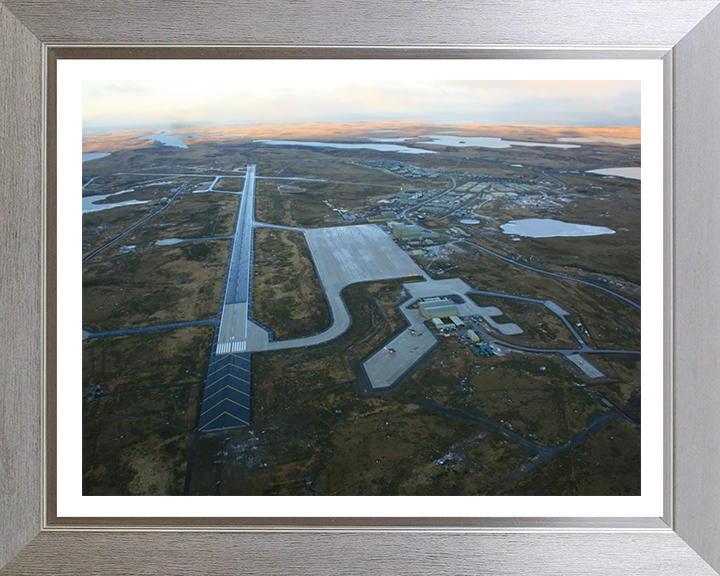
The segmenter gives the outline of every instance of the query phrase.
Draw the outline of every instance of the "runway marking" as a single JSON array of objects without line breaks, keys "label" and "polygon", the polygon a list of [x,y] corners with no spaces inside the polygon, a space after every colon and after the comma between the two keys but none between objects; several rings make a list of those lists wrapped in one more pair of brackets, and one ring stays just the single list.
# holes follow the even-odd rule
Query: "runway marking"
[{"label": "runway marking", "polygon": [[[251,394],[222,381],[229,377],[243,384],[243,388],[250,388],[251,363],[249,357],[240,357],[238,353],[246,353],[248,349],[249,317],[249,297],[252,284],[252,270],[255,193],[255,165],[249,165],[243,177],[244,181],[242,199],[238,208],[236,224],[232,237],[226,282],[224,292],[219,333],[215,348],[215,357],[208,367],[208,374],[206,379],[205,394],[219,383],[224,385],[202,399],[203,406],[207,406],[212,398],[229,388],[248,397],[248,407],[243,405],[227,397],[227,392],[224,398],[250,411]],[[207,178],[214,178],[207,191],[213,191],[226,174],[216,175]],[[222,400],[210,408],[201,413],[202,418],[221,404]],[[240,360],[244,360],[247,364],[229,360],[228,355]],[[249,423],[226,412],[230,416],[245,425]],[[244,371],[237,376],[231,368],[237,368]],[[205,425],[201,429],[207,428],[217,418]],[[222,360],[221,367],[214,366]],[[224,371],[222,376],[216,376],[220,371]]]},{"label": "runway marking", "polygon": [[227,363],[229,364],[226,364],[220,368],[219,368],[213,372],[207,375],[207,378],[209,378],[218,372],[228,367],[232,367],[234,365]]},{"label": "runway marking", "polygon": [[206,428],[216,420],[223,416],[223,415],[227,415],[245,424],[245,425],[249,425],[249,422],[248,422],[227,412],[224,412],[206,424],[201,428],[198,430],[202,430]]},{"label": "runway marking", "polygon": [[[235,374],[227,374],[217,379],[215,382],[205,386],[205,392],[210,388],[222,382],[225,378],[229,376],[240,381],[249,385],[251,382],[249,381],[234,375]],[[239,390],[237,391],[245,394],[249,396],[249,395]]]},{"label": "runway marking", "polygon": [[[241,360],[249,363],[250,359],[230,353],[231,354],[224,355],[213,362],[207,367],[209,368],[222,361],[227,361],[227,357],[229,356],[238,360]],[[230,364],[230,365],[246,371],[249,372],[251,371],[246,368],[242,367],[235,364]]]},{"label": "runway marking", "polygon": [[205,400],[202,401],[206,401],[221,392],[227,388],[231,388],[231,389],[236,391],[237,392],[245,395],[249,397],[250,397],[250,395],[234,387],[229,385],[225,385],[225,386],[211,395],[203,399]]},{"label": "runway marking", "polygon": [[209,364],[208,368],[212,367],[213,366],[219,362],[224,361],[226,361],[226,357],[224,355],[222,358],[216,359],[216,361]]},{"label": "runway marking", "polygon": [[249,406],[245,406],[234,401],[228,398],[224,398],[217,403],[213,406],[204,411],[201,415],[201,417],[218,406],[222,403],[226,401],[232,402],[233,403],[241,407],[250,410]]},{"label": "runway marking", "polygon": [[248,342],[244,341],[235,342],[231,342],[223,343],[217,345],[216,354],[228,354],[232,352],[241,352],[247,350],[247,343]]},{"label": "runway marking", "polygon": [[[239,377],[234,375],[235,374],[229,374],[225,375],[218,380],[219,381],[227,377],[231,377],[245,383],[250,384],[250,381]],[[249,397],[249,394],[245,394],[248,395]]]},{"label": "runway marking", "polygon": [[[234,358],[236,358],[243,361],[250,362],[250,360],[249,358],[245,358],[241,356],[238,356],[234,354],[229,354]],[[249,372],[251,371],[247,369],[240,366],[234,365],[236,367]]]},{"label": "runway marking", "polygon": [[[245,326],[245,333],[244,337],[247,338],[248,326],[247,319],[248,313],[249,303],[246,302],[245,309],[245,315],[246,319]],[[249,282],[251,277],[252,272],[251,272],[248,279],[248,283]],[[243,346],[243,350],[245,349]]]}]

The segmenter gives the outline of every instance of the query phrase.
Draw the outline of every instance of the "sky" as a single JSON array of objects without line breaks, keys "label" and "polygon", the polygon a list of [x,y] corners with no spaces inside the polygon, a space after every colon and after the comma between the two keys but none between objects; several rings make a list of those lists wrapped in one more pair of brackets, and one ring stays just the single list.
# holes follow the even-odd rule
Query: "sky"
[{"label": "sky", "polygon": [[436,80],[430,79],[408,80],[360,78],[339,74],[289,74],[247,75],[232,73],[208,78],[194,74],[182,75],[174,74],[83,80],[83,130],[151,128],[174,129],[198,126],[233,126],[312,122],[411,121],[434,123],[507,124],[574,126],[640,126],[640,82],[631,80]]}]

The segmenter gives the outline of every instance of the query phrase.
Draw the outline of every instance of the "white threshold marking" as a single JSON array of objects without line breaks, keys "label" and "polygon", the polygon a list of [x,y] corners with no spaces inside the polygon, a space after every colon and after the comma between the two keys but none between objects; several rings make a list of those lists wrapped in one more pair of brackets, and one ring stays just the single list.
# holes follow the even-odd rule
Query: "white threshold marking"
[{"label": "white threshold marking", "polygon": [[231,342],[218,344],[216,350],[216,354],[227,354],[233,352],[241,352],[246,350],[247,345],[246,341],[241,341],[239,342]]}]

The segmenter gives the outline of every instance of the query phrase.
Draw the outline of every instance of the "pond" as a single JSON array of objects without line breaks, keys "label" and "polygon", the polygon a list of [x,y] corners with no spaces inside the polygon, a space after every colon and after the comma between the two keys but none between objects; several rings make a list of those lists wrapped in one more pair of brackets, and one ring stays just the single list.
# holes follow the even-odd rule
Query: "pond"
[{"label": "pond", "polygon": [[[501,149],[502,148],[509,148],[513,146],[542,147],[558,148],[563,149],[579,148],[581,146],[574,144],[556,144],[537,142],[504,140],[496,137],[471,137],[448,135],[423,135],[416,138],[428,138],[432,142],[419,142],[418,144],[438,145],[454,147],[480,147]],[[413,139],[408,137],[400,138],[386,139],[376,138],[370,139],[376,142],[403,142]]]},{"label": "pond", "polygon": [[116,207],[137,204],[145,204],[149,201],[129,200],[115,203],[101,204],[96,204],[107,198],[134,191],[134,189],[129,189],[111,194],[86,196],[82,198],[82,214],[86,213],[104,210]]},{"label": "pond", "polygon": [[357,143],[331,143],[304,141],[280,140],[256,140],[256,142],[272,145],[301,146],[346,149],[368,149],[385,152],[395,152],[415,154],[435,153],[427,150],[409,148],[404,146],[389,144]]},{"label": "pond", "polygon": [[609,176],[613,176],[637,180],[641,180],[641,167],[615,167],[613,168],[605,168],[593,170],[589,170],[586,172]]},{"label": "pond", "polygon": [[622,145],[632,145],[641,144],[641,139],[606,137],[565,137],[563,138],[556,138],[557,141],[562,142],[596,143],[602,143]]},{"label": "pond", "polygon": [[577,224],[560,221],[552,219],[536,219],[532,219],[516,220],[512,220],[500,227],[504,233],[519,236],[535,238],[566,237],[593,236],[609,234],[614,234],[615,231],[605,227]]}]

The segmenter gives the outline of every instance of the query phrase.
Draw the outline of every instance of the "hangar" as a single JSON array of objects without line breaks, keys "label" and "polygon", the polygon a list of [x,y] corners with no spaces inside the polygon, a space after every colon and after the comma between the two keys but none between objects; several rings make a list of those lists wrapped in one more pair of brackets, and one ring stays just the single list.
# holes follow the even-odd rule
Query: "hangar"
[{"label": "hangar", "polygon": [[428,319],[435,318],[447,318],[458,315],[458,307],[453,301],[447,298],[434,297],[436,298],[427,298],[419,302],[419,308],[423,316]]}]

